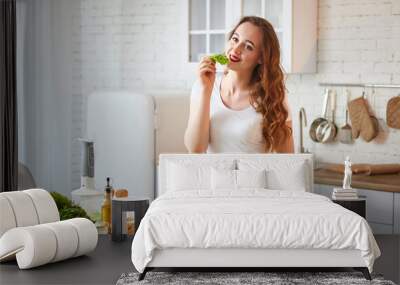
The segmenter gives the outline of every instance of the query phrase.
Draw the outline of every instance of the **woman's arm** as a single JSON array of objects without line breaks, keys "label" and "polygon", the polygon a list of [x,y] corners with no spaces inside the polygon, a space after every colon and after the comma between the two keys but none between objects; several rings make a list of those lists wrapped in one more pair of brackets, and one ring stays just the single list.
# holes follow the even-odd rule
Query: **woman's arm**
[{"label": "woman's arm", "polygon": [[204,90],[198,91],[202,93],[191,97],[190,108],[190,113],[187,127],[185,132],[184,139],[184,143],[189,153],[202,153],[206,151],[208,146],[209,138],[210,116],[210,99],[206,99],[210,97],[210,95],[211,91]]},{"label": "woman's arm", "polygon": [[216,71],[215,64],[210,58],[206,57],[200,62],[198,71],[199,79],[195,84],[192,89],[190,104],[190,113],[188,123],[184,137],[184,143],[189,153],[202,153],[207,151],[209,140],[210,118],[210,100],[214,84]]}]

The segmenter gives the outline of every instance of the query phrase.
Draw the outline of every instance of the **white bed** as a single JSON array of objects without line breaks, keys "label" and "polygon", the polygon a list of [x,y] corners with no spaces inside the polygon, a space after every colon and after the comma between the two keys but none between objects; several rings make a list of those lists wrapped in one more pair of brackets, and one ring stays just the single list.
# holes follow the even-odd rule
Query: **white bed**
[{"label": "white bed", "polygon": [[[312,156],[308,154],[285,155],[279,154],[162,154],[160,158],[158,197],[151,205],[139,227],[132,245],[132,261],[137,270],[142,273],[139,279],[143,279],[147,270],[157,267],[316,267],[354,267],[362,270],[366,278],[370,278],[374,260],[381,254],[366,220],[320,195],[313,194],[313,165]],[[266,179],[266,185],[261,187],[261,178]],[[232,174],[234,187],[230,186]]]}]

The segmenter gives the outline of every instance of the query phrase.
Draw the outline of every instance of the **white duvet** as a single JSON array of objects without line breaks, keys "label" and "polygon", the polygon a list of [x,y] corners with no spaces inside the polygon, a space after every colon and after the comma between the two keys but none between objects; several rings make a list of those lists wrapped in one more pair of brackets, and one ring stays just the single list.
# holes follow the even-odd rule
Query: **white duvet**
[{"label": "white duvet", "polygon": [[134,238],[132,246],[132,261],[137,270],[141,273],[152,258],[155,249],[175,248],[260,248],[343,249],[359,249],[367,267],[371,273],[374,261],[381,254],[369,226],[365,219],[354,213],[334,203],[327,198],[320,195],[305,192],[256,189],[249,190],[208,192],[194,191],[183,191],[166,193],[153,202],[142,221]]}]

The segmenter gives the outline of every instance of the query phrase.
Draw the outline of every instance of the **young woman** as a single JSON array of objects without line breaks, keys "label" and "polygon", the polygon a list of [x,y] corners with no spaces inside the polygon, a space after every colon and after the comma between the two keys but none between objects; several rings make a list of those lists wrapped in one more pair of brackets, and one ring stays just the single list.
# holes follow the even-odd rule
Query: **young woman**
[{"label": "young woman", "polygon": [[185,145],[190,153],[218,153],[223,152],[238,153],[263,153],[267,152],[286,153],[293,153],[294,147],[292,133],[292,123],[287,98],[285,93],[284,76],[280,64],[280,49],[278,39],[271,24],[263,18],[251,16],[242,18],[230,34],[225,53],[230,60],[223,75],[217,76],[215,64],[209,57],[203,58],[198,67],[198,79],[192,87],[189,119],[184,139]]}]

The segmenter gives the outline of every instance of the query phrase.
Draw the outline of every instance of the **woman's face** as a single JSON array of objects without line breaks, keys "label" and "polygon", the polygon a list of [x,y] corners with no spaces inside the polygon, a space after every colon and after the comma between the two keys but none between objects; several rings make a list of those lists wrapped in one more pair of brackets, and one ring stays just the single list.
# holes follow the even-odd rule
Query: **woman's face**
[{"label": "woman's face", "polygon": [[234,70],[246,70],[250,72],[259,64],[261,63],[261,52],[262,34],[258,27],[249,22],[245,22],[238,26],[231,38],[228,42],[226,48],[226,55],[229,59],[228,68]]}]

